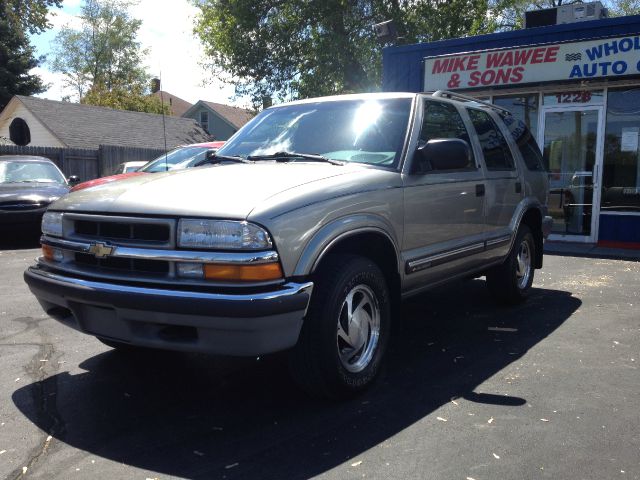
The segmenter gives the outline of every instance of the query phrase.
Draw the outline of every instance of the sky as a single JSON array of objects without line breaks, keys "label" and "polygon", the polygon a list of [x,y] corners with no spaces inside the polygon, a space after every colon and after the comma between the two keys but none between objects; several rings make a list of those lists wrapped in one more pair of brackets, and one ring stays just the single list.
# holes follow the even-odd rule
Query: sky
[{"label": "sky", "polygon": [[[245,107],[249,106],[248,99],[232,101],[233,87],[216,82],[199,64],[203,57],[203,50],[198,40],[192,32],[197,8],[187,0],[139,0],[138,4],[130,9],[132,17],[143,20],[137,36],[143,47],[150,50],[145,62],[152,76],[162,76],[162,89],[191,103],[202,100]],[[81,0],[64,0],[62,9],[53,8],[49,15],[50,22],[54,27],[39,35],[32,35],[31,40],[36,49],[37,55],[46,55],[51,59],[52,44],[59,29],[66,24],[73,26],[79,24],[77,16],[80,11]],[[73,90],[65,90],[62,74],[51,71],[49,63],[45,62],[42,66],[32,69],[51,87],[38,97],[60,100],[64,95],[73,95]]]}]

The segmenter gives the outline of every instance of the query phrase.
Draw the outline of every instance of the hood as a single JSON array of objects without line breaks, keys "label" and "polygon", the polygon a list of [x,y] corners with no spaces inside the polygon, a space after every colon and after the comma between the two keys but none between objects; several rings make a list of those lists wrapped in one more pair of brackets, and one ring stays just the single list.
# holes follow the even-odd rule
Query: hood
[{"label": "hood", "polygon": [[26,183],[0,183],[0,202],[4,202],[18,200],[30,200],[51,202],[66,194],[70,190],[68,185],[56,183],[28,182]]},{"label": "hood", "polygon": [[112,182],[139,175],[143,175],[147,172],[129,172],[125,173],[102,177],[86,181],[78,184],[72,187],[70,191],[72,192],[99,185],[106,183]]},{"label": "hood", "polygon": [[56,202],[51,208],[57,210],[127,214],[137,214],[191,216],[244,219],[257,206],[278,194],[294,188],[304,188],[310,184],[314,185],[313,190],[320,188],[322,183],[340,176],[351,176],[363,171],[364,167],[357,165],[336,166],[328,164],[294,162],[288,163],[267,162],[252,164],[226,164],[139,176],[105,184],[72,193]]}]

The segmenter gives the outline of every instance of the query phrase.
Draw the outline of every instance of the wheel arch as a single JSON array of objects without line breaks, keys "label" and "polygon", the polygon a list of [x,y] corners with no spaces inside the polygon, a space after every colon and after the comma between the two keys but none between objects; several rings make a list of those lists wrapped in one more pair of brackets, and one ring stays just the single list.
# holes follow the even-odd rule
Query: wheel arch
[{"label": "wheel arch", "polygon": [[364,215],[339,219],[319,230],[305,248],[296,266],[294,276],[306,276],[313,275],[325,259],[331,254],[344,253],[356,254],[370,259],[376,263],[383,273],[387,282],[392,298],[399,297],[400,287],[399,253],[397,241],[392,233],[392,229],[382,217]]},{"label": "wheel arch", "polygon": [[538,207],[531,206],[525,210],[522,216],[520,223],[528,226],[532,233],[534,240],[535,251],[534,266],[537,269],[542,268],[543,264],[543,243],[542,220],[542,213]]}]

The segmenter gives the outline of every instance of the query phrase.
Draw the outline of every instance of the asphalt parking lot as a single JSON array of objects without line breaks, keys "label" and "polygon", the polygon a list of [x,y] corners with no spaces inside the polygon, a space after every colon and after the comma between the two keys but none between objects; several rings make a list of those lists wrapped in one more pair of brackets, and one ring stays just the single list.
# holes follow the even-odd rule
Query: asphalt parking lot
[{"label": "asphalt parking lot", "polygon": [[37,241],[4,237],[0,252],[0,477],[8,479],[155,479],[179,478],[260,479],[476,479],[640,479],[640,262],[547,255],[544,270],[536,272],[533,295],[526,304],[513,308],[497,308],[488,297],[483,279],[465,281],[432,291],[405,304],[384,372],[373,389],[349,402],[333,403],[309,399],[290,381],[282,355],[256,359],[234,359],[167,353],[123,355],[46,317],[22,280],[22,271],[38,254]]}]

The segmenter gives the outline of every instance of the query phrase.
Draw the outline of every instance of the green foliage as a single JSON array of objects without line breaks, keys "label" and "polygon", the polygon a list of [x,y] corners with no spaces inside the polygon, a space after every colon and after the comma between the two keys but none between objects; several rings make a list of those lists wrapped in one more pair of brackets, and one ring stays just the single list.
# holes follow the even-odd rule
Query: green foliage
[{"label": "green foliage", "polygon": [[218,79],[234,84],[238,95],[250,94],[256,104],[265,96],[275,96],[279,98],[301,98],[339,93],[373,91],[380,87],[382,46],[376,38],[371,25],[392,18],[398,26],[402,42],[431,41],[454,37],[491,32],[497,27],[488,0],[193,0],[200,11],[195,30],[205,48],[206,61]]},{"label": "green foliage", "polygon": [[62,7],[62,0],[0,0],[0,12],[2,12],[4,17],[14,24],[22,26],[22,30],[32,34],[40,33],[47,29],[51,26],[46,18],[50,7],[54,6],[57,7]]},{"label": "green foliage", "polygon": [[[81,29],[76,30],[68,26],[63,27],[56,38],[52,68],[64,74],[67,86],[74,88],[82,102],[96,104],[109,103],[113,105],[134,105],[139,107],[145,105],[156,109],[152,101],[148,102],[141,98],[137,101],[133,101],[135,96],[146,96],[149,77],[142,65],[145,53],[136,37],[142,21],[130,17],[128,10],[131,2],[120,0],[85,0],[81,8],[80,19],[82,23]],[[100,96],[106,96],[101,101]]]},{"label": "green foliage", "polygon": [[47,28],[46,13],[48,5],[58,5],[60,0],[0,0],[0,110],[7,104],[13,95],[30,95],[43,92],[45,88],[39,76],[30,74],[30,70],[40,65],[42,59],[34,58],[34,50],[26,35],[26,31],[32,32],[39,32]]},{"label": "green foliage", "polygon": [[152,113],[161,113],[170,114],[170,109],[168,105],[163,105],[158,97],[147,95],[145,91],[139,86],[134,86],[130,88],[125,88],[117,87],[110,90],[103,88],[92,88],[82,99],[81,103],[124,110]]},{"label": "green foliage", "polygon": [[640,14],[640,0],[620,0],[610,6],[609,11],[611,16],[619,16],[636,15]]}]

